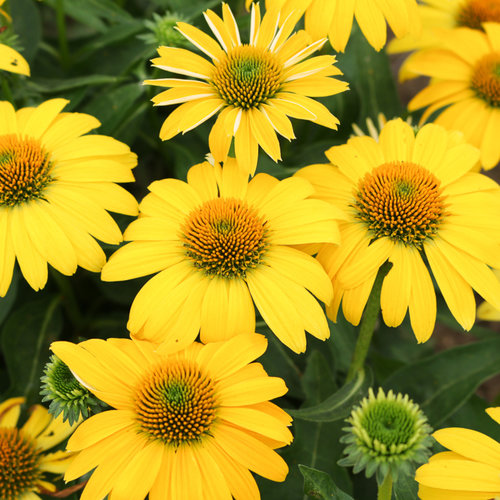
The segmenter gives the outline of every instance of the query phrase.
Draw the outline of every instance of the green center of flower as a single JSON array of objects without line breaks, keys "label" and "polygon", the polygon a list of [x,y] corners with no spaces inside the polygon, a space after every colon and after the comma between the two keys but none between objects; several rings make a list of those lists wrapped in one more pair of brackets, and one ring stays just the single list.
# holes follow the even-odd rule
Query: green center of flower
[{"label": "green center of flower", "polygon": [[0,499],[5,500],[15,500],[20,498],[22,494],[32,490],[41,475],[38,468],[39,454],[32,444],[23,437],[17,428],[0,428]]},{"label": "green center of flower", "polygon": [[457,26],[463,26],[468,28],[481,30],[483,22],[500,22],[500,0],[466,0],[458,11],[456,19]]},{"label": "green center of flower", "polygon": [[474,67],[471,82],[471,86],[478,96],[487,102],[491,106],[496,107],[500,107],[500,52],[488,54],[479,60]]},{"label": "green center of flower", "polygon": [[279,91],[282,81],[282,65],[272,53],[249,45],[241,45],[231,50],[223,61],[217,64],[212,79],[212,83],[222,99],[228,104],[245,109],[257,107],[271,98]]},{"label": "green center of flower", "polygon": [[232,198],[218,198],[206,202],[200,207],[189,214],[182,228],[182,239],[186,254],[193,262],[195,267],[201,270],[210,276],[218,276],[226,278],[246,277],[246,273],[260,264],[266,249],[266,223],[253,208],[248,207],[244,201]]},{"label": "green center of flower", "polygon": [[21,138],[14,134],[0,135],[0,206],[13,206],[34,199],[42,198],[44,189],[52,180],[50,174],[52,167],[48,154],[37,139]]},{"label": "green center of flower", "polygon": [[193,364],[186,361],[175,361],[157,366],[144,378],[136,394],[135,408],[140,429],[152,438],[177,447],[182,444],[188,444],[200,441],[204,435],[209,434],[211,426],[216,418],[216,402],[214,382]]},{"label": "green center of flower", "polygon": [[365,175],[359,184],[354,205],[356,218],[364,222],[375,239],[386,237],[405,244],[420,247],[425,239],[430,238],[436,233],[444,215],[444,205],[440,187],[440,182],[429,170],[410,162],[396,161],[380,165]]},{"label": "green center of flower", "polygon": [[375,448],[377,442],[384,446],[386,450],[403,445],[407,445],[415,434],[416,420],[414,416],[402,405],[395,401],[381,401],[369,407],[363,414],[361,420],[361,425],[368,437],[367,444]]}]

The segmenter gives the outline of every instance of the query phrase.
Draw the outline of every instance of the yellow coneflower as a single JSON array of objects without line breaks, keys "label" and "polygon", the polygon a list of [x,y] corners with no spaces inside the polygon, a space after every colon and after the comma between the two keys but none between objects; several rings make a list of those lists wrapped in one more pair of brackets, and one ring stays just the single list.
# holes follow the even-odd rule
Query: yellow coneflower
[{"label": "yellow coneflower", "polygon": [[[266,0],[267,9],[281,9],[284,18],[291,14],[296,21],[305,11],[305,30],[316,40],[328,36],[334,50],[343,52],[350,37],[354,16],[367,41],[377,50],[382,49],[386,42],[387,22],[397,37],[401,37],[409,33],[416,34],[420,33],[420,18],[418,13],[416,0]],[[247,8],[252,0],[246,0]]]},{"label": "yellow coneflower", "polygon": [[56,492],[56,487],[45,479],[45,473],[63,474],[73,459],[75,454],[61,451],[46,454],[45,451],[57,445],[69,436],[76,426],[71,426],[67,423],[63,423],[61,418],[53,419],[45,408],[40,405],[36,405],[31,408],[29,418],[21,428],[17,428],[17,424],[20,414],[20,408],[26,399],[21,397],[9,399],[0,404],[0,499],[5,500],[42,500],[37,493],[52,493]]},{"label": "yellow coneflower", "polygon": [[[440,35],[443,29],[450,29],[461,27],[482,30],[482,22],[500,22],[500,0],[422,0],[418,8],[422,22],[422,31],[419,36],[408,35],[400,39],[393,39],[388,46],[388,53],[394,53],[405,52],[439,45]],[[400,78],[404,80],[411,77],[404,63],[400,72]]]},{"label": "yellow coneflower", "polygon": [[267,342],[262,335],[250,334],[236,337],[227,341],[205,345],[194,343],[183,350],[168,351],[160,354],[153,343],[126,339],[90,340],[77,345],[66,342],[54,342],[52,349],[91,392],[114,408],[96,415],[83,422],[68,442],[68,449],[79,453],[66,472],[65,480],[75,479],[95,468],[81,496],[81,500],[100,500],[108,494],[115,500],[143,500],[148,493],[150,500],[181,499],[258,500],[260,496],[255,480],[249,470],[274,481],[284,481],[288,471],[287,463],[273,450],[292,442],[292,436],[288,428],[292,418],[269,400],[287,393],[283,379],[268,376],[261,364],[252,362],[266,350]]},{"label": "yellow coneflower", "polygon": [[187,183],[172,178],[151,183],[150,192],[140,204],[140,217],[125,230],[124,237],[131,242],[119,249],[103,268],[102,279],[106,281],[123,280],[160,272],[142,287],[132,305],[128,327],[133,337],[188,346],[201,330],[202,342],[211,342],[255,331],[255,312],[252,299],[267,324],[280,340],[296,352],[304,352],[306,345],[305,330],[322,340],[329,336],[329,329],[322,309],[315,297],[328,304],[332,297],[332,288],[327,275],[315,259],[293,246],[324,242],[339,243],[337,220],[344,215],[326,202],[309,198],[315,191],[309,182],[297,178],[280,181],[266,174],[259,174],[248,182],[248,176],[230,158],[222,169],[206,162],[189,169]]},{"label": "yellow coneflower", "polygon": [[402,322],[408,310],[412,327],[418,342],[425,342],[433,332],[436,316],[436,300],[433,283],[425,262],[427,262],[450,310],[462,327],[469,330],[474,322],[476,309],[473,289],[500,309],[500,284],[489,266],[500,269],[500,222],[494,214],[500,213],[500,186],[485,176],[474,172],[480,151],[463,141],[462,133],[446,131],[442,126],[430,124],[424,126],[416,133],[410,125],[399,119],[389,121],[382,130],[378,142],[368,136],[351,138],[346,145],[332,147],[326,154],[332,164],[307,166],[296,174],[313,183],[317,190],[317,196],[348,212],[348,220],[340,224],[342,244],[338,248],[327,244],[318,252],[318,258],[333,281],[334,300],[329,308],[329,315],[335,320],[341,300],[344,314],[351,323],[358,324],[379,268],[388,259],[393,265],[383,282],[381,293],[382,315],[386,325],[396,327]]},{"label": "yellow coneflower", "polygon": [[500,124],[500,23],[483,23],[485,32],[464,28],[457,28],[446,33],[438,47],[422,50],[412,55],[406,66],[408,71],[415,74],[432,77],[430,84],[415,96],[409,103],[409,110],[415,110],[428,107],[422,118],[424,122],[433,112],[439,112],[435,122],[451,130],[455,129],[463,132],[467,141],[481,150],[481,164],[486,170],[495,167],[500,159],[500,143],[497,138]]},{"label": "yellow coneflower", "polygon": [[237,24],[228,5],[223,3],[223,18],[218,17],[211,9],[205,12],[205,18],[217,40],[187,23],[178,23],[177,28],[188,40],[211,59],[211,61],[185,49],[166,47],[158,48],[160,57],[152,60],[155,66],[166,71],[190,77],[195,79],[168,78],[148,81],[144,83],[171,88],[156,96],[152,101],[158,106],[182,104],[167,117],[160,131],[161,139],[166,140],[192,129],[219,113],[209,137],[210,149],[217,163],[225,161],[233,138],[236,157],[242,169],[249,174],[255,173],[259,146],[275,161],[280,160],[280,146],[276,133],[290,140],[295,137],[289,117],[308,120],[335,130],[339,122],[326,107],[309,97],[328,96],[347,90],[348,84],[330,77],[342,74],[334,65],[335,57],[327,55],[307,58],[323,45],[324,40],[313,43],[303,31],[290,36],[296,24],[290,16],[279,29],[279,12],[275,10],[266,13],[261,22],[259,5],[252,6],[250,41],[242,44]]},{"label": "yellow coneflower", "polygon": [[[489,500],[500,497],[500,443],[480,432],[463,428],[447,428],[436,431],[433,436],[440,444],[450,450],[438,453],[431,457],[429,463],[422,466],[416,471],[416,481],[420,483],[418,495],[421,500]],[[486,409],[487,414],[500,424],[500,407]]]},{"label": "yellow coneflower", "polygon": [[110,137],[99,135],[83,135],[100,125],[98,119],[86,114],[61,112],[69,101],[62,99],[51,99],[36,107],[24,108],[16,112],[10,102],[0,102],[0,296],[4,296],[9,288],[16,257],[26,281],[36,290],[43,288],[47,280],[47,263],[65,275],[74,274],[78,266],[96,272],[100,271],[105,261],[104,253],[94,237],[107,243],[116,244],[122,241],[121,231],[106,210],[133,215],[137,215],[137,202],[129,193],[114,182],[133,182],[132,168],[136,165],[136,157],[126,145]]}]

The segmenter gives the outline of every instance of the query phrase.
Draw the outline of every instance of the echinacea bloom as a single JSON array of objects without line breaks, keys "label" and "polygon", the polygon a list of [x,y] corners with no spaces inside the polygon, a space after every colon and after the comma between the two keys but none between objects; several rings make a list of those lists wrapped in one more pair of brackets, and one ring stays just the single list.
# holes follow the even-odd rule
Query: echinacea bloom
[{"label": "echinacea bloom", "polygon": [[496,214],[500,213],[500,186],[487,177],[473,171],[480,155],[478,149],[464,142],[460,132],[450,132],[435,124],[424,125],[416,134],[412,127],[400,119],[388,121],[382,130],[378,142],[368,136],[351,138],[346,145],[333,147],[325,153],[332,164],[309,166],[296,173],[314,183],[319,198],[326,200],[348,213],[348,220],[340,224],[342,245],[338,246],[324,245],[317,255],[333,282],[334,299],[327,312],[335,320],[341,300],[345,317],[356,326],[359,322],[379,268],[388,259],[393,265],[382,284],[381,301],[382,316],[388,326],[396,327],[402,322],[408,309],[413,332],[420,343],[426,341],[433,332],[436,316],[436,295],[427,262],[451,312],[464,329],[469,330],[473,325],[475,318],[474,290],[495,306],[500,308],[500,284],[490,267],[500,268],[500,222]]},{"label": "echinacea bloom", "polygon": [[424,75],[432,78],[428,86],[421,91],[409,102],[408,109],[413,110],[428,107],[421,120],[425,121],[433,112],[440,112],[434,122],[450,130],[456,129],[462,131],[467,141],[481,150],[481,164],[486,170],[496,166],[500,159],[500,143],[497,138],[500,127],[500,23],[483,23],[484,32],[467,28],[459,28],[446,32],[442,39],[439,47],[421,50],[412,55],[406,66],[407,70],[416,75]]},{"label": "echinacea bloom", "polygon": [[[420,31],[420,20],[416,0],[266,0],[266,6],[270,9],[281,7],[282,17],[285,18],[291,14],[296,22],[305,11],[305,29],[316,41],[328,36],[332,46],[336,51],[343,52],[350,37],[354,17],[368,42],[377,50],[382,49],[386,42],[387,22],[397,38],[410,33],[417,35]],[[248,7],[252,0],[247,0]]]},{"label": "echinacea bloom", "polygon": [[[500,321],[500,309],[493,306],[489,302],[484,302],[479,305],[477,311],[477,315],[478,319],[489,321]],[[500,271],[494,270],[496,276],[500,281]]]},{"label": "echinacea bloom", "polygon": [[[424,500],[489,500],[500,497],[500,443],[478,431],[462,428],[446,428],[437,431],[432,435],[440,444],[450,450],[433,455],[427,464],[423,465],[417,470],[415,479],[419,484],[419,499]],[[496,407],[485,410],[491,418],[500,424],[500,407]]]},{"label": "echinacea bloom", "polygon": [[33,406],[30,410],[30,416],[24,425],[18,429],[17,424],[20,414],[20,408],[26,399],[20,397],[9,399],[0,404],[0,499],[5,500],[41,500],[37,493],[52,493],[56,491],[56,487],[45,479],[46,473],[63,474],[75,455],[64,451],[58,451],[50,453],[44,453],[60,443],[72,433],[75,427],[63,422],[61,418],[53,419],[46,409],[40,405]]},{"label": "echinacea bloom", "polygon": [[292,35],[295,24],[291,16],[278,28],[279,11],[273,10],[266,13],[261,22],[259,5],[252,6],[250,40],[248,44],[241,42],[238,26],[228,5],[223,3],[223,18],[208,10],[203,14],[217,40],[188,24],[179,22],[177,28],[189,41],[210,58],[209,60],[185,49],[170,47],[159,47],[159,57],[153,60],[154,66],[164,70],[193,78],[189,79],[167,78],[148,81],[144,83],[171,88],[155,96],[153,102],[158,106],[182,104],[167,117],[160,131],[161,140],[168,140],[181,132],[185,133],[219,113],[209,135],[210,150],[217,162],[225,162],[233,137],[235,154],[242,169],[249,174],[255,173],[259,146],[275,161],[280,160],[280,145],[276,133],[290,140],[294,138],[293,128],[288,116],[307,120],[335,130],[339,122],[326,107],[310,97],[329,96],[348,90],[347,83],[329,77],[342,74],[334,65],[336,58],[329,55],[307,58],[324,45],[325,39],[313,43],[303,31]]},{"label": "echinacea bloom", "polygon": [[106,210],[132,215],[137,215],[137,202],[128,192],[114,182],[133,182],[132,168],[136,165],[136,157],[125,144],[104,135],[83,135],[100,125],[98,119],[86,114],[61,112],[69,101],[62,99],[51,99],[36,107],[22,108],[16,112],[9,102],[0,102],[0,296],[4,296],[9,288],[16,257],[23,275],[33,289],[38,290],[45,286],[47,279],[47,263],[65,275],[74,275],[78,265],[93,272],[100,272],[106,256],[94,237],[108,244],[119,244],[122,240],[120,229]]},{"label": "echinacea bloom", "polygon": [[188,173],[188,183],[174,179],[157,180],[149,186],[150,192],[140,204],[140,217],[125,230],[124,237],[129,242],[112,255],[102,271],[102,279],[106,281],[125,280],[160,272],[143,286],[132,304],[128,326],[132,336],[153,341],[189,345],[200,332],[203,343],[226,339],[237,334],[255,332],[255,312],[252,299],[269,327],[281,341],[296,352],[304,352],[306,345],[305,330],[322,340],[330,336],[324,312],[315,297],[328,304],[332,297],[332,287],[327,275],[314,257],[292,246],[325,242],[339,243],[337,219],[344,215],[328,203],[310,198],[314,191],[312,185],[303,179],[287,179],[280,181],[266,174],[259,174],[250,180],[232,158],[222,167],[207,162],[192,167]]},{"label": "echinacea bloom", "polygon": [[[500,22],[500,0],[423,0],[417,7],[422,21],[422,31],[419,36],[408,35],[400,39],[392,39],[387,48],[389,53],[395,53],[406,52],[438,45],[443,29],[450,29],[461,27],[482,30],[482,22]],[[400,79],[404,80],[412,76],[406,72],[406,66],[404,63],[400,71]]]},{"label": "echinacea bloom", "polygon": [[288,429],[292,418],[269,400],[283,395],[288,391],[282,378],[268,376],[260,363],[252,362],[266,351],[267,341],[262,335],[247,334],[222,342],[205,345],[195,342],[183,350],[159,353],[153,343],[127,339],[89,340],[77,345],[66,342],[55,342],[51,349],[96,396],[114,408],[95,415],[83,422],[68,442],[67,449],[79,452],[64,476],[67,481],[77,478],[95,468],[81,496],[81,500],[102,500],[108,493],[113,500],[143,500],[148,493],[150,500],[184,499],[259,500],[260,495],[251,471],[274,481],[284,481],[288,471],[287,463],[273,450],[291,443],[293,437]]}]

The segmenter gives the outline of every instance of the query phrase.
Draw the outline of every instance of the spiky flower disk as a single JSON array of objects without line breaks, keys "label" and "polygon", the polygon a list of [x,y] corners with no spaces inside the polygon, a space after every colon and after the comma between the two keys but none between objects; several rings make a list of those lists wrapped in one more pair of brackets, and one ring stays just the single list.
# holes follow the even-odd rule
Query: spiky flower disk
[{"label": "spiky flower disk", "polygon": [[408,310],[412,327],[418,342],[426,342],[433,332],[436,318],[436,296],[431,272],[451,312],[464,329],[471,329],[475,319],[474,290],[500,310],[500,284],[490,268],[500,269],[500,223],[494,215],[500,213],[500,190],[498,185],[486,176],[475,173],[480,155],[479,150],[465,143],[461,133],[448,131],[436,124],[426,124],[416,134],[412,127],[399,119],[388,121],[380,133],[378,142],[367,136],[350,138],[346,145],[335,146],[326,152],[331,165],[310,165],[294,175],[306,178],[314,185],[317,197],[346,212],[349,220],[339,223],[342,244],[337,247],[322,245],[317,256],[332,280],[335,298],[326,311],[334,321],[341,303],[345,318],[356,326],[359,322],[379,268],[387,259],[394,264],[383,282],[380,301],[384,322],[391,327],[400,326]]},{"label": "spiky flower disk", "polygon": [[466,28],[456,28],[442,33],[439,43],[431,48],[424,48],[411,55],[405,64],[405,70],[410,74],[430,77],[430,84],[423,89],[408,103],[409,111],[425,108],[421,121],[425,121],[435,113],[434,122],[450,130],[461,130],[467,141],[481,150],[481,164],[486,171],[496,166],[500,160],[500,146],[498,140],[498,131],[500,127],[500,23],[496,22],[483,23],[483,31]]},{"label": "spiky flower disk", "polygon": [[203,343],[224,340],[240,333],[255,332],[255,305],[270,328],[284,344],[296,352],[304,352],[306,347],[305,330],[320,339],[328,339],[330,332],[322,307],[316,301],[315,297],[328,304],[332,298],[332,286],[326,273],[316,259],[296,247],[327,242],[337,244],[338,221],[344,217],[343,212],[322,201],[308,199],[315,193],[312,185],[303,179],[291,178],[280,181],[266,174],[257,174],[251,181],[231,158],[222,167],[206,162],[192,167],[187,174],[187,183],[176,179],[163,179],[149,185],[150,192],[141,203],[141,216],[127,227],[125,238],[131,242],[118,249],[101,272],[103,281],[119,281],[157,273],[139,292],[132,305],[128,327],[133,337],[160,343],[171,343],[179,348],[191,344],[200,331]]},{"label": "spiky flower disk", "polygon": [[250,470],[273,481],[284,481],[288,471],[286,463],[274,450],[292,442],[292,435],[288,429],[292,418],[269,400],[286,394],[287,389],[283,379],[268,376],[260,363],[253,362],[266,351],[267,341],[262,335],[250,334],[204,345],[194,342],[182,350],[172,349],[161,354],[154,343],[127,339],[92,339],[77,345],[66,342],[55,342],[51,347],[91,391],[114,408],[93,416],[81,424],[68,443],[68,449],[79,452],[64,478],[71,481],[93,470],[80,500],[100,500],[107,496],[114,500],[143,500],[148,495],[151,500],[260,500],[260,493]]},{"label": "spiky flower disk", "polygon": [[358,407],[354,408],[347,422],[351,425],[344,429],[347,433],[339,440],[347,445],[344,452],[347,456],[339,461],[339,465],[353,467],[353,472],[358,473],[364,470],[367,477],[377,474],[377,479],[380,484],[389,472],[395,481],[399,475],[411,475],[414,471],[414,466],[425,462],[430,455],[429,447],[433,444],[430,435],[432,430],[419,406],[410,399],[408,395],[394,394],[391,389],[386,395],[381,387],[376,396],[370,387],[368,397],[363,399]]},{"label": "spiky flower disk", "polygon": [[63,412],[63,422],[68,420],[70,425],[78,421],[80,417],[87,418],[92,414],[100,411],[100,407],[105,406],[105,404],[91,394],[89,390],[80,384],[66,364],[56,356],[52,355],[49,362],[45,365],[44,374],[41,378],[41,391],[40,393],[43,397],[42,402],[50,401],[49,411],[55,418]]},{"label": "spiky flower disk", "polygon": [[[500,23],[500,0],[422,0],[417,8],[422,22],[422,31],[418,36],[408,35],[403,38],[391,40],[387,47],[388,53],[400,53],[432,47],[438,45],[441,32],[445,29],[464,27],[483,31],[482,23],[489,22]],[[413,77],[405,62],[400,68],[400,78],[404,80]]]},{"label": "spiky flower disk", "polygon": [[211,152],[217,162],[226,162],[233,137],[235,154],[241,169],[252,176],[256,169],[259,145],[275,162],[282,158],[277,133],[289,140],[295,138],[292,125],[288,117],[304,119],[335,130],[339,121],[325,106],[311,98],[337,94],[348,89],[348,84],[331,77],[342,74],[334,65],[336,57],[327,55],[309,57],[324,45],[325,39],[312,43],[309,36],[302,31],[294,33],[295,22],[290,16],[279,29],[280,12],[274,9],[261,17],[259,5],[255,4],[252,9],[249,43],[242,43],[238,26],[228,5],[222,3],[222,18],[209,9],[203,14],[216,39],[188,24],[179,22],[176,27],[181,34],[207,56],[210,60],[191,51],[175,47],[159,46],[159,56],[152,61],[157,68],[190,78],[167,78],[147,80],[143,83],[169,88],[152,99],[156,106],[180,105],[166,119],[160,131],[160,139],[166,140],[195,128],[214,115],[218,116],[210,132],[209,141]]},{"label": "spiky flower disk", "polygon": [[16,260],[25,279],[35,291],[45,287],[48,277],[48,263],[63,275],[73,275],[79,266],[94,272],[99,272],[107,259],[97,239],[110,245],[122,242],[122,233],[108,211],[136,216],[138,209],[136,199],[116,182],[134,182],[132,170],[137,163],[137,158],[127,145],[107,136],[87,133],[101,124],[91,115],[62,111],[69,101],[62,99],[50,99],[37,106],[15,110],[10,102],[0,100],[0,259],[0,296],[4,296],[9,288]]},{"label": "spiky flower disk", "polygon": [[0,500],[42,500],[38,493],[55,493],[57,489],[55,485],[48,481],[45,474],[63,474],[76,455],[61,450],[49,453],[47,451],[65,440],[74,430],[76,426],[62,422],[61,418],[51,418],[46,409],[40,405],[35,405],[30,408],[29,417],[22,427],[17,426],[21,411],[21,406],[26,401],[22,396],[8,399],[0,403]]}]

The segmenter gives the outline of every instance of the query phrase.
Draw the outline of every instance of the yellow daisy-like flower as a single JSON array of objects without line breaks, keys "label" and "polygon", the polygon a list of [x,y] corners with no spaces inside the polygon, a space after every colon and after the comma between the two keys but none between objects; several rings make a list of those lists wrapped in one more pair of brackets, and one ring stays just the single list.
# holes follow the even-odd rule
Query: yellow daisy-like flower
[{"label": "yellow daisy-like flower", "polygon": [[73,459],[75,454],[62,451],[48,453],[44,452],[60,443],[70,435],[76,427],[62,422],[62,418],[53,419],[46,409],[40,405],[36,405],[31,408],[29,419],[21,428],[17,428],[17,424],[20,414],[20,408],[26,399],[20,397],[9,399],[0,404],[0,499],[5,500],[40,500],[38,493],[47,493],[56,491],[55,485],[45,480],[45,473],[63,474]]},{"label": "yellow daisy-like flower", "polygon": [[[332,46],[336,51],[344,51],[350,36],[354,17],[367,40],[376,50],[382,49],[386,42],[387,22],[397,37],[402,37],[409,33],[417,35],[420,33],[420,20],[416,0],[266,0],[266,6],[270,9],[281,8],[283,19],[291,14],[296,22],[305,11],[305,29],[316,41],[328,36]],[[252,0],[247,0],[247,7],[249,6]]]},{"label": "yellow daisy-like flower", "polygon": [[345,216],[328,203],[310,198],[314,191],[312,185],[303,179],[287,179],[280,181],[266,174],[259,174],[250,181],[232,159],[222,169],[206,162],[192,167],[188,173],[188,183],[172,178],[154,182],[140,205],[140,217],[127,228],[123,238],[132,242],[119,249],[103,268],[102,279],[106,281],[124,280],[159,272],[139,292],[132,305],[128,327],[133,337],[188,346],[196,337],[201,327],[201,339],[204,343],[227,339],[237,334],[255,332],[255,312],[252,299],[268,325],[281,341],[296,352],[303,352],[307,346],[304,329],[320,339],[329,338],[329,329],[323,311],[314,296],[327,303],[332,299],[332,287],[327,275],[314,258],[292,246],[324,242],[339,243],[337,219]]},{"label": "yellow daisy-like flower", "polygon": [[137,215],[137,202],[128,192],[114,182],[133,182],[132,168],[137,164],[136,156],[126,145],[110,137],[99,135],[83,135],[100,125],[98,119],[86,114],[60,112],[69,101],[62,99],[52,99],[34,108],[22,108],[16,112],[9,102],[0,102],[0,296],[4,296],[9,288],[16,257],[24,277],[35,290],[43,288],[47,280],[47,263],[65,275],[72,275],[79,266],[98,273],[104,264],[105,255],[95,238],[110,244],[119,244],[122,240],[121,231],[106,210],[132,215]]},{"label": "yellow daisy-like flower", "polygon": [[[393,39],[388,46],[388,53],[394,53],[405,52],[439,45],[440,35],[443,29],[450,29],[461,27],[482,30],[482,22],[500,22],[500,0],[422,0],[418,8],[422,22],[422,31],[419,36],[408,35],[400,39]],[[406,65],[402,65],[399,77],[403,80],[412,76],[406,72]]]},{"label": "yellow daisy-like flower", "polygon": [[203,14],[217,41],[193,26],[179,21],[177,28],[188,40],[211,59],[211,61],[192,52],[181,48],[163,47],[158,48],[160,57],[153,59],[154,66],[167,71],[195,78],[195,80],[169,78],[148,81],[144,83],[172,88],[157,95],[152,101],[158,106],[183,103],[168,116],[160,131],[160,139],[167,140],[181,132],[186,132],[198,126],[220,111],[209,137],[210,149],[217,163],[225,161],[233,138],[236,157],[243,170],[251,174],[255,173],[259,146],[275,161],[280,160],[280,146],[276,133],[290,140],[295,137],[289,117],[308,120],[335,130],[339,122],[325,106],[310,98],[333,95],[348,89],[347,83],[329,77],[342,74],[334,65],[336,58],[328,55],[307,58],[322,46],[325,40],[310,43],[310,38],[303,32],[291,34],[296,24],[290,16],[278,29],[279,11],[271,10],[261,19],[259,5],[252,7],[250,38],[249,44],[242,43],[237,25],[229,6],[223,2],[223,18],[218,17],[211,9]]},{"label": "yellow daisy-like flower", "polygon": [[332,147],[326,154],[332,165],[315,165],[304,168],[298,174],[314,183],[319,199],[328,200],[348,213],[348,220],[340,224],[342,244],[337,248],[327,244],[319,251],[318,258],[333,281],[334,299],[328,313],[335,320],[341,300],[345,317],[353,324],[358,324],[379,268],[387,259],[394,264],[382,284],[381,305],[383,319],[388,326],[396,327],[402,322],[408,309],[413,330],[418,341],[424,343],[432,334],[436,316],[436,299],[432,279],[423,259],[428,262],[433,275],[452,313],[464,329],[471,329],[475,318],[475,302],[473,289],[494,305],[500,308],[500,284],[488,265],[500,269],[500,222],[496,214],[500,213],[500,186],[487,177],[471,171],[475,166],[479,155],[477,148],[463,142],[462,133],[446,131],[442,126],[430,124],[424,126],[416,133],[410,125],[399,119],[389,121],[382,130],[378,142],[368,136],[351,138],[346,145]]},{"label": "yellow daisy-like flower", "polygon": [[[489,321],[500,321],[500,309],[495,307],[488,302],[484,302],[480,304],[477,310],[477,315],[478,319]],[[496,277],[500,280],[500,271],[494,270]]]},{"label": "yellow daisy-like flower", "polygon": [[467,141],[481,150],[481,164],[486,170],[496,166],[500,159],[500,144],[498,140],[498,132],[500,128],[500,23],[483,23],[485,33],[467,28],[460,28],[447,32],[439,48],[426,49],[415,53],[407,64],[407,69],[414,74],[432,77],[430,84],[415,96],[408,105],[410,110],[416,110],[428,106],[421,120],[426,120],[431,114],[446,107],[434,121],[451,130],[455,129],[463,132]]},{"label": "yellow daisy-like flower", "polygon": [[[420,483],[419,490],[419,499],[424,500],[489,500],[500,497],[500,443],[482,433],[473,430],[462,428],[447,428],[436,431],[433,435],[436,440],[451,451],[438,453],[431,458],[428,464],[421,466],[416,472],[416,481]],[[500,424],[500,407],[486,409],[487,414]]]},{"label": "yellow daisy-like flower", "polygon": [[83,422],[68,442],[68,450],[80,452],[67,470],[65,480],[71,480],[95,469],[81,496],[81,500],[99,500],[109,494],[113,500],[143,500],[148,493],[150,500],[200,500],[204,499],[231,500],[259,500],[260,494],[250,470],[273,481],[283,481],[288,473],[287,465],[274,449],[290,443],[293,437],[288,429],[292,418],[269,400],[284,395],[287,389],[282,379],[268,376],[261,364],[252,362],[266,350],[267,342],[262,335],[250,334],[236,337],[227,341],[205,345],[194,343],[183,350],[159,354],[154,343],[124,339],[90,340],[77,345],[66,342],[55,342],[51,349],[95,395],[116,409],[100,413]]}]

